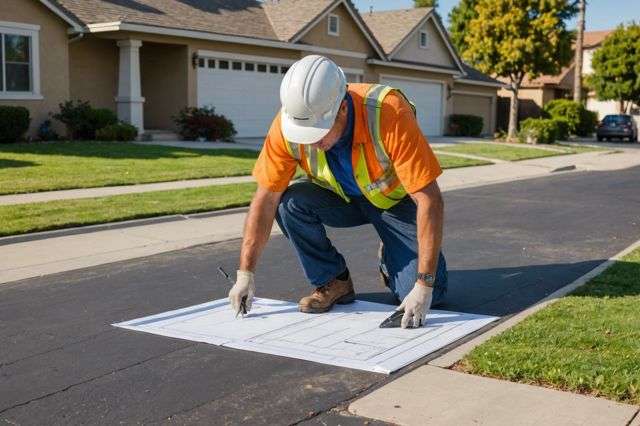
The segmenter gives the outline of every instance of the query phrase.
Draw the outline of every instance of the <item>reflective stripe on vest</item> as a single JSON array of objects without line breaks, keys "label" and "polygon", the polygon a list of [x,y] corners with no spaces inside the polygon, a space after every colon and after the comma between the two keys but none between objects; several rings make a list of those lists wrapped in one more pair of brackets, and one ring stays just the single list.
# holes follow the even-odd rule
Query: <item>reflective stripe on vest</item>
[{"label": "reflective stripe on vest", "polygon": [[[396,174],[392,164],[387,154],[380,134],[382,105],[385,97],[394,89],[388,86],[374,84],[370,87],[364,98],[364,106],[367,112],[367,125],[374,148],[377,160],[380,164],[384,172],[377,181],[371,181],[366,162],[364,145],[360,145],[359,157],[354,170],[354,176],[357,184],[364,196],[375,206],[382,209],[390,209],[407,195]],[[330,169],[324,152],[311,147],[311,145],[301,145],[289,142],[285,139],[286,148],[290,155],[303,164],[301,154],[304,150],[305,163],[303,168],[308,172],[312,181],[320,186],[331,190],[347,201],[349,200]]]}]

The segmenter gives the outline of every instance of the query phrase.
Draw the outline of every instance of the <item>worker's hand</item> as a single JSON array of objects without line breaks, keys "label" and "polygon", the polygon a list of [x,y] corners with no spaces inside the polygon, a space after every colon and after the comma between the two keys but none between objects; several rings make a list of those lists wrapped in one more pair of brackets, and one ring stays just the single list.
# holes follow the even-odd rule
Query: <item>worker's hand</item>
[{"label": "worker's hand", "polygon": [[229,300],[232,308],[236,314],[241,313],[241,307],[242,297],[247,296],[245,305],[247,313],[250,311],[255,293],[254,272],[238,270],[236,277],[236,282],[229,293]]},{"label": "worker's hand", "polygon": [[401,304],[397,309],[398,310],[404,309],[404,314],[401,323],[401,328],[407,328],[412,320],[413,327],[417,328],[426,323],[426,316],[430,307],[432,298],[433,288],[425,285],[417,281],[414,286],[414,287],[404,299]]}]

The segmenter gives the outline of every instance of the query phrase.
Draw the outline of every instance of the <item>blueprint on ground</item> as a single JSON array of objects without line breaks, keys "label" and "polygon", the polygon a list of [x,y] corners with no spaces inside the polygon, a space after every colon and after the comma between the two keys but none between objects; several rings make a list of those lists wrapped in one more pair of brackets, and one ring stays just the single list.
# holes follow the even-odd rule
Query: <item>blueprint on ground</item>
[{"label": "blueprint on ground", "polygon": [[489,316],[434,310],[430,311],[425,326],[417,329],[381,329],[378,325],[394,311],[394,306],[358,300],[350,305],[337,305],[329,312],[322,314],[307,314],[299,312],[297,304],[278,300],[256,298],[250,313],[243,318],[236,318],[227,298],[116,324],[113,326],[139,331],[233,348],[300,359],[338,366],[388,374],[401,368],[479,329],[498,318]]}]

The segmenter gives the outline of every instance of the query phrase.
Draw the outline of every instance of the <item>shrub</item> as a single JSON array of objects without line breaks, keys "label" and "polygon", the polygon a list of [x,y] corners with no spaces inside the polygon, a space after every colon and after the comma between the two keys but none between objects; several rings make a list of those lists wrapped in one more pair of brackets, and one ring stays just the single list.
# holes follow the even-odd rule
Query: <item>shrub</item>
[{"label": "shrub", "polygon": [[555,142],[557,131],[557,123],[551,119],[546,119],[530,118],[525,120],[521,124],[521,129],[519,133],[519,140],[524,143],[543,144],[550,144]]},{"label": "shrub", "polygon": [[117,115],[111,110],[102,108],[98,109],[92,108],[87,101],[69,101],[59,104],[60,112],[53,114],[53,118],[65,124],[67,131],[67,135],[70,139],[75,140],[79,139],[90,140],[96,138],[96,131],[107,126],[118,124]]},{"label": "shrub", "polygon": [[220,140],[227,141],[232,141],[235,134],[237,133],[232,122],[223,115],[215,114],[215,108],[211,107],[196,108],[194,107],[186,107],[179,112],[178,116],[174,117],[174,121],[178,127],[179,134],[186,140],[195,140],[199,138],[204,138],[210,141]]},{"label": "shrub", "polygon": [[450,116],[450,128],[452,136],[471,136],[475,137],[480,135],[484,125],[482,117],[471,115],[454,114]]},{"label": "shrub", "polygon": [[598,116],[597,112],[592,111],[585,109],[582,110],[580,123],[576,130],[576,135],[585,137],[590,135],[594,133],[596,129],[598,122]]},{"label": "shrub", "polygon": [[91,127],[94,132],[109,126],[118,124],[118,120],[117,116],[115,112],[109,109],[103,108],[91,108],[89,115],[89,119]]},{"label": "shrub", "polygon": [[22,139],[25,134],[28,130],[31,122],[29,110],[23,107],[11,106],[0,106],[0,143],[7,143],[16,142]]},{"label": "shrub", "polygon": [[581,136],[587,136],[593,132],[597,123],[597,114],[586,109],[584,105],[567,99],[557,99],[550,102],[544,106],[545,117],[557,119],[560,118],[565,119],[569,125],[569,132]]},{"label": "shrub", "polygon": [[138,130],[135,126],[125,123],[117,123],[102,128],[96,131],[96,139],[103,141],[132,141],[136,139],[138,135]]},{"label": "shrub", "polygon": [[46,120],[38,127],[38,139],[44,141],[54,141],[58,139],[59,135],[53,129],[51,120]]},{"label": "shrub", "polygon": [[80,139],[92,139],[91,111],[91,107],[88,102],[78,101],[66,101],[63,103],[59,104],[59,112],[51,116],[65,125],[67,130],[67,135],[71,140]]},{"label": "shrub", "polygon": [[570,125],[567,119],[561,118],[555,118],[551,120],[553,121],[556,127],[556,131],[555,140],[562,140],[566,141],[569,137],[570,133],[569,131]]}]

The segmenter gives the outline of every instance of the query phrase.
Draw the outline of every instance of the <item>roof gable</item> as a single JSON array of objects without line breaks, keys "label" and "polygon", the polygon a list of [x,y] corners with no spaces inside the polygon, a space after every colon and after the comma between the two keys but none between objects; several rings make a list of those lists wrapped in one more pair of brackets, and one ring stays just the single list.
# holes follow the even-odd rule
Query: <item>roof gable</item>
[{"label": "roof gable", "polygon": [[[429,22],[432,22],[437,34],[441,41],[455,68],[464,73],[462,62],[451,42],[437,14],[433,8],[416,8],[412,9],[396,10],[370,13],[363,15],[363,18],[372,31],[377,40],[384,46],[385,52],[390,60],[393,60],[407,42],[417,36],[419,29]],[[442,66],[442,64],[434,64],[423,62],[428,65],[433,65]]]},{"label": "roof gable", "polygon": [[394,10],[371,13],[362,14],[362,18],[378,40],[387,55],[392,55],[397,48],[412,32],[431,12],[433,8],[413,8],[415,9]]},{"label": "roof gable", "polygon": [[263,3],[263,7],[278,37],[282,41],[291,41],[309,26],[315,19],[331,9],[337,4],[337,0],[316,0],[312,1],[304,0],[268,0]]},{"label": "roof gable", "polygon": [[[326,48],[339,49],[343,49],[346,45],[350,51],[362,53],[366,57],[376,56],[374,48],[365,35],[357,23],[343,4],[339,4],[336,8],[331,9],[330,13],[326,14],[298,39],[297,43],[308,45],[322,46]],[[328,35],[329,16],[333,16],[339,17],[339,28],[338,35]]]},{"label": "roof gable", "polygon": [[58,4],[57,5],[56,0],[39,0],[39,4],[40,3],[50,10],[64,21],[69,25],[76,31],[81,31],[81,26],[72,14],[67,10],[63,8]]}]

